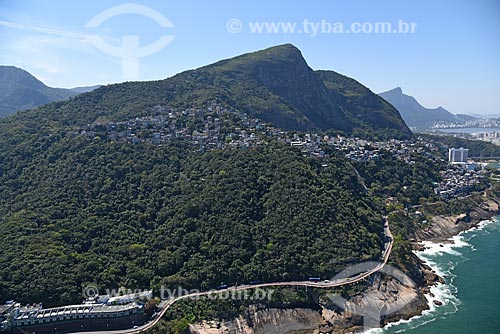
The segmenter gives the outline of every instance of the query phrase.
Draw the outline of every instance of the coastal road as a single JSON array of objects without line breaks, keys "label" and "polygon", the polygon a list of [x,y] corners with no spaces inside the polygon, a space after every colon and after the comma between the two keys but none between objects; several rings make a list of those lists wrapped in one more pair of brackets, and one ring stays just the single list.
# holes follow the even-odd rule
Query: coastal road
[{"label": "coastal road", "polygon": [[154,319],[147,323],[136,328],[109,331],[79,332],[75,332],[70,334],[101,334],[105,333],[116,334],[132,334],[141,333],[150,329],[155,326],[168,310],[173,305],[180,300],[193,298],[194,299],[205,296],[229,292],[240,291],[259,288],[263,288],[287,286],[300,286],[318,288],[331,288],[355,283],[364,279],[383,268],[387,263],[393,247],[393,236],[390,230],[387,218],[385,218],[384,233],[384,250],[382,254],[382,261],[368,271],[358,274],[354,276],[330,281],[315,282],[307,281],[299,281],[279,282],[263,283],[251,285],[245,285],[230,287],[223,289],[188,294],[171,299],[163,300],[157,307],[161,310]]}]

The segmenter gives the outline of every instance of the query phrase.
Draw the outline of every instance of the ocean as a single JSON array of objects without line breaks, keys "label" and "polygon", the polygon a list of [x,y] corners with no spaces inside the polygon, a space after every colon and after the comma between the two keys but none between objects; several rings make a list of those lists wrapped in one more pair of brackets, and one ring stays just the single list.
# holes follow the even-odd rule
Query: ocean
[{"label": "ocean", "polygon": [[[428,298],[431,309],[418,316],[406,321],[390,324],[383,329],[370,330],[365,333],[373,334],[390,333],[423,334],[500,334],[500,215],[491,221],[483,222],[477,227],[453,237],[454,244],[444,244],[424,243],[429,249],[415,253],[445,279],[445,284],[440,284],[430,290],[435,296]],[[442,302],[443,306],[436,306],[431,300],[438,300]]]}]

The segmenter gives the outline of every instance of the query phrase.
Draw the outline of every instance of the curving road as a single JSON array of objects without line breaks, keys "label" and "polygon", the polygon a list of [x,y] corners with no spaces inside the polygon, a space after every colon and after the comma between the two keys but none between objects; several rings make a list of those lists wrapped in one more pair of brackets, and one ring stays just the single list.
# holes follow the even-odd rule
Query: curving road
[{"label": "curving road", "polygon": [[179,301],[184,299],[195,298],[226,292],[230,292],[261,288],[285,286],[301,286],[317,288],[331,288],[354,283],[362,280],[376,272],[382,269],[387,262],[391,253],[393,244],[393,236],[390,230],[388,222],[386,217],[384,228],[384,235],[387,239],[386,240],[382,257],[383,262],[381,262],[369,270],[351,277],[328,281],[317,282],[305,281],[276,282],[272,283],[263,283],[252,285],[245,285],[230,287],[224,289],[201,292],[184,295],[176,298],[162,301],[158,306],[160,311],[153,320],[143,325],[136,328],[122,330],[85,332],[75,332],[70,334],[101,334],[105,333],[116,334],[132,334],[141,333],[150,329],[155,326],[172,305]]}]

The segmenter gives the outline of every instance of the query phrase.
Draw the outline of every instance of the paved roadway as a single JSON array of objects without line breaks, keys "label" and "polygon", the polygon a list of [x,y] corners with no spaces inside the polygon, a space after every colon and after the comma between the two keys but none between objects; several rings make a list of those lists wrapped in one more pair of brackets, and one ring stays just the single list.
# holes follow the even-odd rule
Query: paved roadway
[{"label": "paved roadway", "polygon": [[393,237],[386,218],[384,229],[384,235],[389,238],[389,242],[385,243],[383,256],[382,257],[383,261],[371,269],[363,273],[360,273],[354,276],[330,281],[313,282],[309,281],[297,281],[283,282],[263,283],[252,285],[246,285],[236,286],[214,291],[214,290],[189,294],[177,297],[173,299],[164,300],[157,306],[160,310],[154,319],[136,328],[126,329],[122,330],[85,332],[76,332],[71,334],[101,334],[105,333],[116,334],[132,334],[141,333],[150,329],[155,326],[172,305],[181,300],[190,298],[194,298],[227,292],[239,291],[251,289],[262,288],[285,286],[301,286],[317,288],[330,288],[354,283],[362,280],[380,270],[387,262],[391,253],[393,244]]}]

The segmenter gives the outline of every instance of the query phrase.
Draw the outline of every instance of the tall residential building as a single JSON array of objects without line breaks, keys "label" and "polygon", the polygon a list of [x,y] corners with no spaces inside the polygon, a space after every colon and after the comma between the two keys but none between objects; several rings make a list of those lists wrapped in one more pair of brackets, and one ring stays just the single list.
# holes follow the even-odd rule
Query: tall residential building
[{"label": "tall residential building", "polygon": [[450,148],[449,151],[449,162],[452,163],[463,163],[467,162],[468,158],[468,149],[460,148],[458,149],[454,148]]}]

